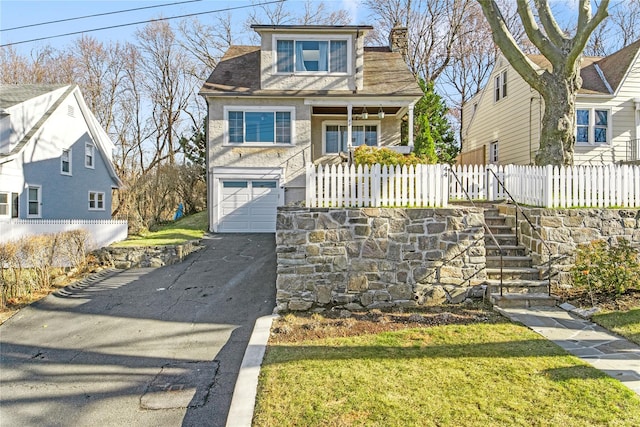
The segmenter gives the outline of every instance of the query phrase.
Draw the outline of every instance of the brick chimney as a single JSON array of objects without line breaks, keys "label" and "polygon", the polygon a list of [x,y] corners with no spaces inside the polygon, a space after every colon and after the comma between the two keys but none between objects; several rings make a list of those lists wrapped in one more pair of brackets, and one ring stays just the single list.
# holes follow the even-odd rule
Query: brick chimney
[{"label": "brick chimney", "polygon": [[400,52],[403,57],[406,57],[408,48],[407,29],[406,27],[394,26],[391,30],[389,34],[389,46],[392,52]]}]

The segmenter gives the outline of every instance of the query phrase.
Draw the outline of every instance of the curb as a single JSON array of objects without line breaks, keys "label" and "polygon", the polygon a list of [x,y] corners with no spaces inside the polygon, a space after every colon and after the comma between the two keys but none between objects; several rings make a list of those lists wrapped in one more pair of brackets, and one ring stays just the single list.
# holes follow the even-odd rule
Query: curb
[{"label": "curb", "polygon": [[226,424],[227,427],[251,427],[254,410],[257,391],[258,379],[269,336],[272,323],[274,319],[278,317],[277,315],[267,315],[257,319],[242,361],[239,373],[233,393]]}]

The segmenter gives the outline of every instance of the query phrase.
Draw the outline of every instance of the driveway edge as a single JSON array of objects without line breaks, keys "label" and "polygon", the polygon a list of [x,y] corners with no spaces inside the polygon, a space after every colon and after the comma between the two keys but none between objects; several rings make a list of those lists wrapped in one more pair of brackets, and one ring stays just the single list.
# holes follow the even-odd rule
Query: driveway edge
[{"label": "driveway edge", "polygon": [[257,392],[258,379],[270,332],[271,326],[273,321],[279,315],[267,315],[257,319],[255,325],[242,361],[233,394],[226,425],[228,427],[251,427]]}]

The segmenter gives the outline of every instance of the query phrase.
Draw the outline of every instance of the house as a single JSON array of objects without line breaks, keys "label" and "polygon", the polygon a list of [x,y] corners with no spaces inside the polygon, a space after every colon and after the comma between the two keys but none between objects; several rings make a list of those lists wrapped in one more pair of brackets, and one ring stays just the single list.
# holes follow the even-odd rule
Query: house
[{"label": "house", "polygon": [[[574,158],[574,165],[596,165],[616,163],[639,159],[640,121],[640,39],[634,43],[607,57],[583,57],[580,73],[583,82],[576,99],[576,140]],[[462,125],[462,150],[458,161],[462,164],[533,164],[539,145],[541,122],[544,111],[544,103],[539,93],[531,88],[510,65],[504,57],[500,56],[489,78],[489,84],[464,105]],[[529,60],[540,70],[550,66],[542,55],[528,55]]]},{"label": "house", "polygon": [[390,47],[364,47],[364,39],[372,26],[252,25],[262,40],[259,46],[231,46],[203,86],[200,92],[207,102],[208,114],[208,198],[210,230],[217,232],[274,232],[276,227],[276,207],[302,202],[305,198],[305,168],[308,163],[330,163],[340,161],[357,145],[399,146],[401,141],[401,126],[404,116],[409,123],[408,144],[412,145],[413,107],[423,94],[403,59],[402,50],[406,43],[406,29],[396,28],[390,34]]},{"label": "house", "polygon": [[74,85],[0,85],[0,222],[8,222],[18,219],[63,220],[111,220],[112,190],[122,185],[112,163],[113,144],[87,106],[78,87]]}]

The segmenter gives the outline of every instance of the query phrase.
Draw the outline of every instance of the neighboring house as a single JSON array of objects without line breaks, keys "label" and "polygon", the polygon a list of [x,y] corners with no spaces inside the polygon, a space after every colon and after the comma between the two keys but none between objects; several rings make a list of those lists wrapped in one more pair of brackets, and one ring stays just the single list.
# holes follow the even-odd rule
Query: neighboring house
[{"label": "neighboring house", "polygon": [[76,85],[0,85],[0,222],[14,219],[73,220],[100,220],[111,219],[112,190],[118,188],[121,184],[112,163],[113,144],[85,103],[81,93]]},{"label": "neighboring house", "polygon": [[[211,232],[274,232],[276,225],[276,207],[303,201],[305,197],[305,166],[310,163],[334,163],[347,156],[352,148],[362,144],[377,146],[400,146],[401,122],[406,115],[411,128],[414,104],[422,97],[422,92],[403,60],[401,52],[406,44],[406,29],[397,28],[390,34],[390,47],[364,47],[364,39],[371,26],[329,26],[253,25],[253,29],[261,36],[261,46],[231,46],[200,91],[208,106],[208,201]],[[413,137],[409,130],[408,140],[411,146]]]},{"label": "neighboring house", "polygon": [[[607,57],[584,57],[580,73],[583,81],[576,100],[576,141],[574,155],[574,165],[594,165],[616,163],[639,159],[640,119],[640,39],[634,43]],[[533,90],[510,65],[504,57],[500,56],[485,88],[468,101],[463,108],[462,133],[462,150],[458,161],[462,164],[533,164],[538,150],[544,103],[537,91]],[[540,71],[550,65],[541,55],[529,55],[530,60]]]}]

